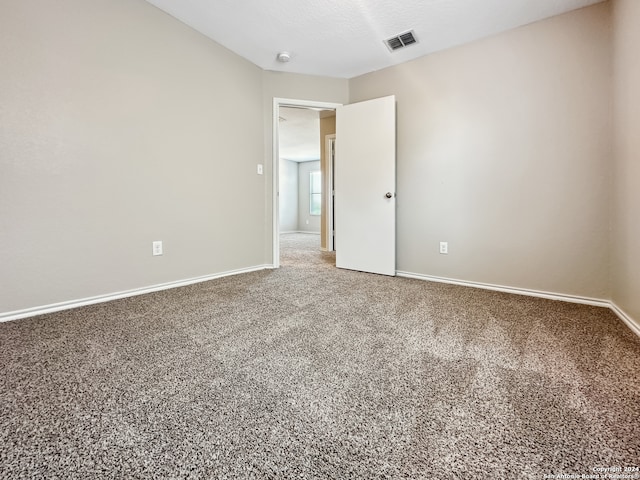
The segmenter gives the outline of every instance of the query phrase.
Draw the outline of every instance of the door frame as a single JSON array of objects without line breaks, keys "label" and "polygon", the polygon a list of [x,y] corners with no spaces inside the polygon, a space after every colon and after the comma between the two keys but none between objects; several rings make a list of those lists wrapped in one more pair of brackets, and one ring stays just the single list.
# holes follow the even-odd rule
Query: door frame
[{"label": "door frame", "polygon": [[335,230],[334,219],[334,202],[335,198],[334,179],[335,145],[336,133],[325,135],[325,152],[326,162],[325,160],[327,180],[323,183],[327,186],[327,203],[326,201],[327,211],[325,214],[325,230],[326,236],[325,243],[327,251],[335,251],[334,240],[334,234]]},{"label": "door frame", "polygon": [[344,104],[340,103],[324,102],[309,100],[289,99],[285,98],[273,97],[272,135],[272,230],[273,234],[272,241],[272,264],[273,268],[280,268],[280,250],[279,237],[280,233],[279,214],[279,118],[280,107],[314,108],[323,109],[336,109]]}]

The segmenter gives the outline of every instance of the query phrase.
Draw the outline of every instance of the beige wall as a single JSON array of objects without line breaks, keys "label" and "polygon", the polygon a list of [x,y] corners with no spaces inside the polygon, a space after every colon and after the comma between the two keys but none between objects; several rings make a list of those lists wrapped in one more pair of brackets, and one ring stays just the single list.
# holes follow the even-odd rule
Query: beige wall
[{"label": "beige wall", "polygon": [[279,210],[280,232],[294,232],[298,231],[299,189],[299,172],[298,163],[287,159],[280,158],[279,161]]},{"label": "beige wall", "polygon": [[[321,154],[321,172],[327,172],[328,169],[326,153],[326,136],[336,133],[336,118],[335,114],[328,116],[320,116],[320,132]],[[329,190],[329,179],[326,173],[323,176],[323,190],[322,203],[321,226],[321,249],[327,249],[327,237],[326,233],[327,227],[327,219],[328,201],[331,194]]]},{"label": "beige wall", "polygon": [[272,263],[273,259],[272,190],[273,161],[272,157],[273,143],[273,97],[344,104],[348,102],[348,90],[349,84],[348,80],[344,79],[285,73],[269,71],[263,71],[264,148],[266,191],[264,202],[267,211],[266,220],[266,230],[264,246],[264,255],[267,263]]},{"label": "beige wall", "polygon": [[[610,124],[610,49],[608,4],[600,4],[350,80],[350,100],[354,102],[391,94],[396,94],[398,145],[397,170],[398,210],[397,257],[399,271],[604,299],[609,298],[608,244],[611,135]],[[449,255],[438,254],[438,242],[449,241]]]},{"label": "beige wall", "polygon": [[639,49],[640,45],[640,2],[636,0],[615,0],[613,4],[613,30],[614,112],[614,139],[615,167],[613,205],[612,249],[614,253],[612,273],[613,292],[612,297],[616,305],[640,325],[640,73]]},{"label": "beige wall", "polygon": [[[255,173],[263,153],[262,71],[141,0],[62,0],[54,2],[24,0],[0,2],[0,313],[264,264],[265,181]],[[151,241],[164,240],[164,257],[151,257]]]}]

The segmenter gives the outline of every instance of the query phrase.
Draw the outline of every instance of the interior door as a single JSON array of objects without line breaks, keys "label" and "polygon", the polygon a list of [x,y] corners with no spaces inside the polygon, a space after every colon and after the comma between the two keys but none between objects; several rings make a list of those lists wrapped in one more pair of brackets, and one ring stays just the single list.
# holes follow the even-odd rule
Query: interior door
[{"label": "interior door", "polygon": [[396,146],[395,95],[336,108],[335,199],[338,209],[335,220],[336,252],[336,267],[393,276],[396,271],[396,200],[395,196],[396,174]]}]

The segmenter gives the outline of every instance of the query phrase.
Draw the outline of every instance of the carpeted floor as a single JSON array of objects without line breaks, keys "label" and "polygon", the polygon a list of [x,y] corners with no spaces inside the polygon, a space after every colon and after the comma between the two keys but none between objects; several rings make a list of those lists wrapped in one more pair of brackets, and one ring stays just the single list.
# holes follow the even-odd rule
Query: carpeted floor
[{"label": "carpeted floor", "polygon": [[640,466],[640,340],[606,309],[407,279],[385,277],[335,269],[333,255],[318,252],[318,236],[296,234],[282,237],[282,269],[241,275],[104,304],[0,324],[0,479],[52,479],[152,478],[451,479],[541,479],[550,474],[594,474],[594,467]]}]

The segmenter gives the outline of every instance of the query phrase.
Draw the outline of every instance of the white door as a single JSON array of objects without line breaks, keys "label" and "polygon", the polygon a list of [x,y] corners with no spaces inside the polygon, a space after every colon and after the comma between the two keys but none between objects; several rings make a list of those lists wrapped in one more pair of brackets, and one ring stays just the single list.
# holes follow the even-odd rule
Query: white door
[{"label": "white door", "polygon": [[396,150],[395,95],[358,103],[337,107],[336,116],[335,200],[337,205],[335,223],[336,255],[336,267],[394,276],[396,271],[396,253],[395,249],[396,233],[396,200],[395,196],[396,174]]}]

